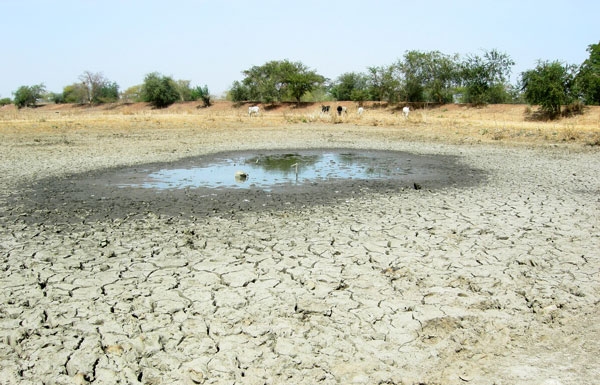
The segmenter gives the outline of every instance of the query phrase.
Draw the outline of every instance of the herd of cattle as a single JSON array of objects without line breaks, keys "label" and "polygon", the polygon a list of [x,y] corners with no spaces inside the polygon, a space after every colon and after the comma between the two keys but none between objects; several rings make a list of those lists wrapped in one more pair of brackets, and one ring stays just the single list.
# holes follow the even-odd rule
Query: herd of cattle
[{"label": "herd of cattle", "polygon": [[[260,110],[258,106],[251,106],[248,110],[248,116],[258,115]],[[344,106],[338,105],[336,109],[338,116],[347,115],[347,108]],[[324,114],[329,114],[331,106],[329,105],[321,105],[321,112]],[[405,106],[402,110],[403,116],[407,119],[410,111],[409,106]],[[364,107],[357,107],[357,113],[360,117],[364,112]]]}]

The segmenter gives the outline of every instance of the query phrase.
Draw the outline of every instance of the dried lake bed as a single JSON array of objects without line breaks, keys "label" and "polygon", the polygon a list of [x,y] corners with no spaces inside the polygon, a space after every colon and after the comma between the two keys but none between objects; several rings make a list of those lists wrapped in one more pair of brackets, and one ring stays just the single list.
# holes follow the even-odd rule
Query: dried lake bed
[{"label": "dried lake bed", "polygon": [[[0,255],[2,262],[0,309],[0,378],[6,384],[161,383],[337,384],[341,383],[452,384],[564,384],[591,383],[600,376],[596,358],[600,352],[600,231],[600,153],[585,146],[522,146],[412,142],[374,134],[372,128],[335,126],[312,127],[249,128],[241,138],[238,130],[150,129],[138,132],[75,131],[41,134],[16,133],[3,135],[0,176]],[[321,153],[382,152],[438,171],[422,179],[423,173],[404,174],[398,179],[344,178],[288,185],[284,190],[259,187],[209,187],[153,188],[122,185],[130,172],[144,170],[143,176],[168,168],[183,169],[227,155],[244,153],[244,159],[272,154]]]}]

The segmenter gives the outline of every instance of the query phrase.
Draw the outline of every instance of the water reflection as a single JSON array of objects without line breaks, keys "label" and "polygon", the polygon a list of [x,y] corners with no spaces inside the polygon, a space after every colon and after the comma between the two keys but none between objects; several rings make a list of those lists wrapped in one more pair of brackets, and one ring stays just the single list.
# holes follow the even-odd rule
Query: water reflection
[{"label": "water reflection", "polygon": [[267,191],[276,186],[306,183],[318,183],[330,180],[343,179],[375,179],[392,178],[410,174],[410,161],[403,163],[394,153],[378,152],[329,152],[300,151],[288,153],[267,153],[244,156],[217,158],[209,163],[193,165],[183,168],[164,168],[148,174],[139,182],[128,186],[159,189],[175,189],[200,187],[215,188],[259,188]]}]

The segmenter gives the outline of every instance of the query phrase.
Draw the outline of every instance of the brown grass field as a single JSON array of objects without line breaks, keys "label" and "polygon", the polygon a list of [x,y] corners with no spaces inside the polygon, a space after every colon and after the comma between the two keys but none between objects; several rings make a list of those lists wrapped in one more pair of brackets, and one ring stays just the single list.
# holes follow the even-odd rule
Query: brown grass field
[{"label": "brown grass field", "polygon": [[[452,143],[479,143],[544,145],[562,143],[568,143],[592,146],[600,146],[600,106],[586,107],[584,114],[552,121],[544,121],[535,118],[536,107],[521,105],[491,105],[480,108],[453,104],[412,110],[407,120],[401,114],[402,105],[388,105],[376,103],[365,104],[365,112],[361,117],[357,113],[357,105],[353,102],[330,102],[332,114],[321,114],[321,103],[261,105],[261,114],[256,117],[248,117],[248,103],[236,104],[225,101],[217,101],[206,109],[198,102],[177,103],[165,109],[155,109],[145,103],[117,104],[94,106],[64,105],[47,105],[35,108],[17,109],[11,105],[0,108],[0,130],[2,135],[18,134],[63,133],[85,130],[120,130],[133,131],[146,128],[175,129],[193,128],[206,130],[231,129],[241,130],[245,127],[279,128],[294,125],[318,126],[337,125],[367,129],[375,127],[398,139]],[[349,113],[338,117],[334,110],[338,104],[346,106]]]}]

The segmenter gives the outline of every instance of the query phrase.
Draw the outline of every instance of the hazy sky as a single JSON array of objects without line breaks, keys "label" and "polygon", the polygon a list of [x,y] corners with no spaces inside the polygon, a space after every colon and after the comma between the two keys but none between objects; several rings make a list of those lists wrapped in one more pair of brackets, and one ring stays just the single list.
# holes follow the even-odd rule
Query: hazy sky
[{"label": "hazy sky", "polygon": [[515,80],[522,71],[535,68],[537,60],[557,60],[571,64],[581,64],[589,55],[586,51],[588,45],[600,42],[600,0],[556,0],[431,0],[425,1],[381,0],[362,1],[292,0],[277,1],[177,0],[0,0],[0,33],[2,37],[0,67],[0,97],[10,97],[20,86],[44,83],[48,91],[62,92],[63,87],[75,83],[84,71],[100,72],[109,80],[117,83],[121,90],[142,83],[146,74],[156,71],[176,79],[190,80],[192,86],[207,85],[212,94],[219,95],[228,89],[234,80],[243,80],[242,70],[274,60],[300,61],[323,76],[333,79],[346,72],[366,72],[367,67],[393,64],[409,50],[430,51],[436,50],[446,54],[482,54],[484,50],[496,49],[509,55],[516,63],[512,73]]}]

